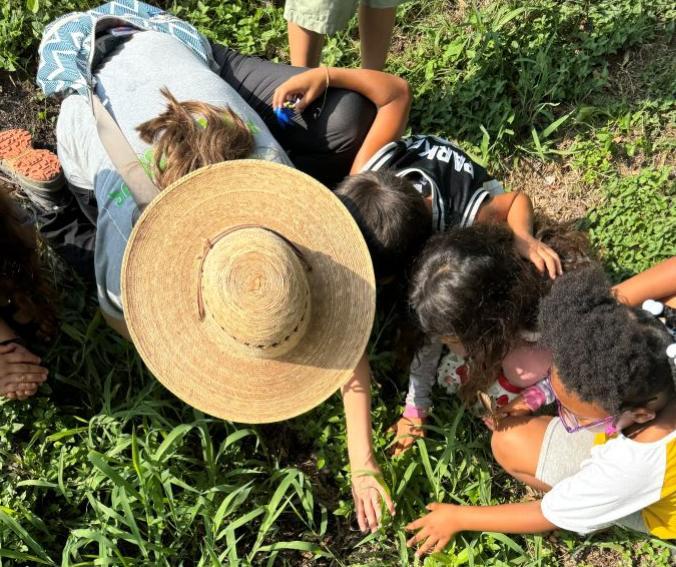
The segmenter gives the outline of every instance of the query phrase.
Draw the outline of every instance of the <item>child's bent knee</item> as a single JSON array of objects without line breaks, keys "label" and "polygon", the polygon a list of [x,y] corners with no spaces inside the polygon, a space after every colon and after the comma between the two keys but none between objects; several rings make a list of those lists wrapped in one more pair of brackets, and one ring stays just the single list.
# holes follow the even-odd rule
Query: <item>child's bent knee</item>
[{"label": "child's bent knee", "polygon": [[494,432],[491,439],[491,449],[496,460],[504,470],[510,473],[521,468],[519,464],[523,459],[524,454],[528,449],[528,439],[522,426],[516,426],[514,427],[509,427]]}]

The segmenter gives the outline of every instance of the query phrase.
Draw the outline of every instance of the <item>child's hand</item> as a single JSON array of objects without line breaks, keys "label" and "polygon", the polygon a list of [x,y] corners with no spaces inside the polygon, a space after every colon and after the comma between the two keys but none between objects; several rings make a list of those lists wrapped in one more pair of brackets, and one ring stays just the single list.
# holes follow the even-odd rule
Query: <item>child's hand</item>
[{"label": "child's hand", "polygon": [[553,249],[531,235],[525,234],[519,235],[515,234],[515,248],[520,256],[531,261],[541,273],[547,272],[550,278],[554,279],[563,273],[561,262],[559,256]]},{"label": "child's hand", "polygon": [[0,346],[0,395],[10,399],[16,399],[23,400],[36,393],[39,385],[47,379],[48,370],[40,365],[40,358],[33,354],[24,347],[14,343]]},{"label": "child's hand", "polygon": [[518,416],[528,415],[532,413],[533,410],[527,402],[523,395],[519,395],[506,405],[498,409],[497,412],[501,417]]},{"label": "child's hand", "polygon": [[493,431],[501,429],[504,420],[509,417],[518,417],[533,414],[533,409],[528,404],[523,396],[519,395],[505,406],[498,408],[495,412],[498,422],[497,426],[490,417],[484,419],[487,428]]},{"label": "child's hand", "polygon": [[328,70],[325,68],[315,68],[296,75],[290,78],[279,86],[274,92],[272,101],[273,109],[282,108],[285,102],[290,102],[295,103],[294,110],[300,113],[319,96],[325,91],[327,84]]},{"label": "child's hand", "polygon": [[373,533],[380,527],[383,501],[392,516],[395,512],[394,505],[382,478],[381,470],[376,465],[372,465],[364,470],[354,471],[352,475],[352,493],[355,504],[358,524],[361,531],[365,532],[369,530]]},{"label": "child's hand", "polygon": [[416,439],[425,437],[425,431],[422,427],[425,422],[424,418],[407,417],[402,416],[390,427],[388,431],[395,434],[395,443],[392,449],[392,456],[396,457],[402,454],[407,450],[415,443]]},{"label": "child's hand", "polygon": [[455,534],[462,530],[458,524],[459,511],[460,507],[455,505],[438,503],[431,503],[425,507],[430,513],[406,526],[406,530],[413,531],[418,530],[416,534],[407,541],[407,546],[411,547],[422,542],[425,542],[416,550],[416,557],[425,553],[442,551]]}]

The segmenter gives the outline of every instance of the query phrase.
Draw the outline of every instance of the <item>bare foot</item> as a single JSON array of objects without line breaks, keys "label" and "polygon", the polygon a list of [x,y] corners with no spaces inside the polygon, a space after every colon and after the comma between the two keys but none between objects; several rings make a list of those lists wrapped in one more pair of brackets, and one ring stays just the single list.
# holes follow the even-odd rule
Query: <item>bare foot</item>
[{"label": "bare foot", "polygon": [[40,358],[21,345],[14,343],[0,346],[0,395],[10,399],[24,400],[36,393],[39,387],[47,378],[48,370],[40,365]]}]

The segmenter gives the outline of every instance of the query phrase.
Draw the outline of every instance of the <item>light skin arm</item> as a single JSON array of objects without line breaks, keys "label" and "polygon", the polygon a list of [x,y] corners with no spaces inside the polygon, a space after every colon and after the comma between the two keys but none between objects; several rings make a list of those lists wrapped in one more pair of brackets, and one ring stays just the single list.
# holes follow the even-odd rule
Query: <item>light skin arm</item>
[{"label": "light skin arm", "polygon": [[273,108],[279,108],[287,101],[293,101],[300,98],[295,107],[296,111],[301,112],[324,92],[328,82],[330,86],[352,90],[368,98],[377,107],[377,113],[372,125],[353,163],[350,174],[357,173],[376,152],[388,143],[399,138],[403,133],[406,126],[411,100],[411,96],[408,84],[404,79],[378,71],[363,69],[317,68],[301,73],[290,78],[277,88],[273,96]]},{"label": "light skin arm", "polygon": [[508,504],[495,506],[461,506],[449,504],[435,503],[428,505],[429,514],[409,524],[405,529],[418,532],[406,543],[410,547],[417,544],[421,544],[415,555],[419,555],[434,551],[441,551],[456,534],[463,531],[482,531],[502,533],[538,533],[557,529],[557,527],[545,518],[541,510],[541,500],[532,502]]},{"label": "light skin arm", "polygon": [[371,423],[370,370],[366,355],[364,355],[357,366],[351,379],[341,390],[346,418],[348,454],[352,473],[352,489],[359,527],[363,531],[369,530],[373,532],[379,527],[381,514],[381,501],[385,502],[391,514],[394,514],[394,506],[380,479],[380,471],[373,452]]},{"label": "light skin arm", "polygon": [[672,257],[633,277],[617,285],[613,289],[618,299],[629,306],[640,306],[646,299],[656,299],[676,308],[676,257]]},{"label": "light skin arm", "polygon": [[553,279],[562,274],[562,268],[560,259],[557,253],[551,248],[537,239],[533,235],[533,222],[534,212],[530,198],[524,193],[517,191],[498,195],[491,198],[489,202],[481,207],[477,216],[477,222],[506,222],[514,233],[516,250],[521,256],[531,261],[541,273],[546,273]]}]

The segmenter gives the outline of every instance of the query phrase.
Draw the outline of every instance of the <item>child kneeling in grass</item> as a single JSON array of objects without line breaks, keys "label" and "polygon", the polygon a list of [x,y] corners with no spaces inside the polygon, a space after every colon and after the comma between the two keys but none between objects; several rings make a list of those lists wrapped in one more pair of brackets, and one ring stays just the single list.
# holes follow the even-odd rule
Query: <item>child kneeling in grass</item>
[{"label": "child kneeling in grass", "polygon": [[539,317],[543,343],[552,351],[553,364],[548,384],[558,404],[558,417],[511,417],[503,420],[501,429],[493,433],[492,448],[497,461],[510,475],[547,494],[535,502],[476,507],[437,503],[428,505],[430,513],[406,526],[417,533],[409,540],[409,546],[420,544],[417,554],[440,550],[460,531],[490,531],[508,533],[535,533],[561,528],[584,534],[616,524],[667,539],[676,537],[676,389],[674,383],[673,339],[662,324],[645,311],[618,303],[601,271],[594,267],[567,274],[556,280],[549,295],[543,300]]},{"label": "child kneeling in grass", "polygon": [[[409,301],[421,331],[430,338],[412,364],[404,417],[399,423],[399,436],[395,455],[409,446],[424,433],[423,429],[405,430],[406,422],[421,426],[432,403],[432,389],[435,379],[448,393],[456,394],[476,413],[482,413],[482,404],[477,400],[479,392],[493,400],[493,405],[502,408],[519,395],[529,403],[531,411],[552,400],[544,383],[551,365],[551,352],[538,344],[539,336],[537,325],[538,303],[551,289],[552,279],[542,276],[533,264],[519,255],[514,246],[515,234],[504,224],[479,224],[466,228],[455,228],[446,233],[433,236],[426,245],[411,271]],[[591,251],[585,235],[569,226],[539,218],[536,236],[558,253],[564,273],[589,264]]]}]

